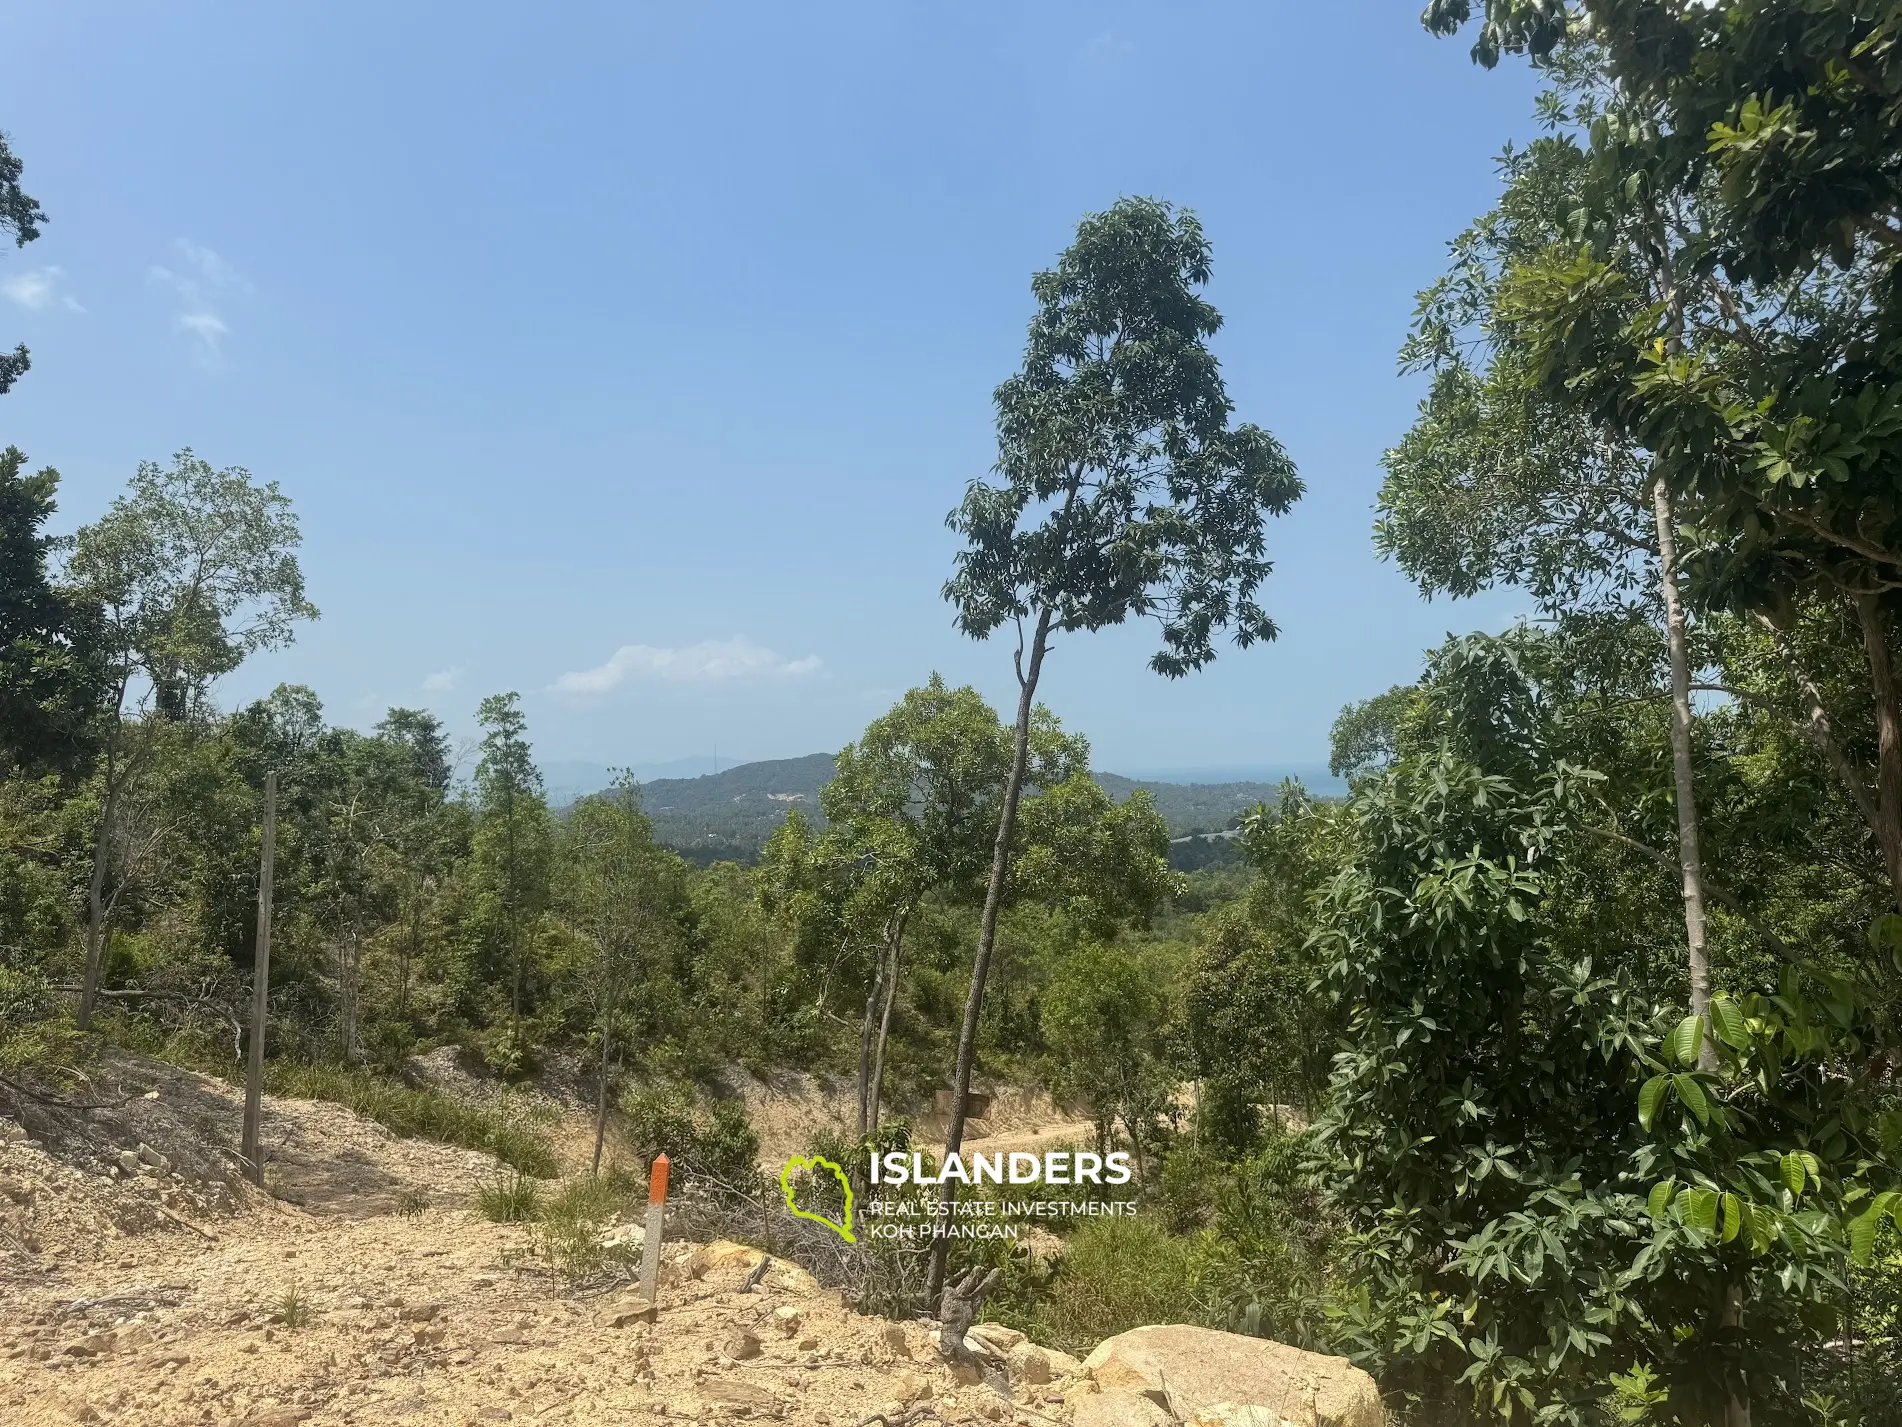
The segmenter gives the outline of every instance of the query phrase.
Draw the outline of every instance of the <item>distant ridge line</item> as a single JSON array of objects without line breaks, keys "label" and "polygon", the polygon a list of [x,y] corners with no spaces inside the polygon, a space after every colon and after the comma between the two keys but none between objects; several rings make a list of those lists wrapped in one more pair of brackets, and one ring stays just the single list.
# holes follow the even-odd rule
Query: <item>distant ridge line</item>
[{"label": "distant ridge line", "polygon": [[[661,778],[641,783],[642,804],[654,825],[656,839],[696,862],[727,860],[751,862],[791,810],[798,809],[813,825],[824,826],[818,794],[835,772],[835,756],[826,752],[796,758],[752,761],[694,777]],[[1278,800],[1281,779],[1246,779],[1198,782],[1132,778],[1101,772],[1092,775],[1119,803],[1140,788],[1149,792],[1174,839],[1225,830],[1256,804]],[[1323,797],[1338,792],[1324,772],[1318,779],[1303,779],[1310,792]]]}]

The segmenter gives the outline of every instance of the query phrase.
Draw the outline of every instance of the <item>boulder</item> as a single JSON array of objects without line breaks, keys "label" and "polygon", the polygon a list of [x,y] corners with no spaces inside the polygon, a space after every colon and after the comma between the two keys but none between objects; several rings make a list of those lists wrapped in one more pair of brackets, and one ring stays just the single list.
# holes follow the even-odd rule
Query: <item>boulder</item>
[{"label": "boulder", "polygon": [[1089,1394],[1078,1403],[1073,1418],[1074,1427],[1175,1427],[1175,1419],[1146,1395],[1136,1392],[1111,1390]]},{"label": "boulder", "polygon": [[1024,1340],[1008,1349],[1006,1360],[1008,1377],[1014,1385],[1042,1385],[1053,1381],[1057,1375],[1052,1366],[1048,1352],[1038,1345]]},{"label": "boulder", "polygon": [[1384,1427],[1384,1412],[1378,1391],[1370,1376],[1341,1358],[1310,1353],[1270,1341],[1185,1325],[1142,1327],[1103,1341],[1082,1366],[1102,1393],[1158,1394],[1178,1419],[1189,1422],[1196,1413],[1217,1407],[1262,1407],[1299,1427]]}]

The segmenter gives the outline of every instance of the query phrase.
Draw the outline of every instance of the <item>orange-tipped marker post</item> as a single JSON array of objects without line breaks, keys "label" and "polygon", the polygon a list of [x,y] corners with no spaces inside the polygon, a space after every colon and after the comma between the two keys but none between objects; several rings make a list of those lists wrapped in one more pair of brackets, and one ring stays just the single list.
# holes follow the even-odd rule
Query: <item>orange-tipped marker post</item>
[{"label": "orange-tipped marker post", "polygon": [[655,1158],[650,1167],[648,1205],[643,1243],[642,1293],[650,1307],[656,1305],[664,1216],[664,1208],[668,1186],[670,1162],[666,1154],[662,1153]]}]

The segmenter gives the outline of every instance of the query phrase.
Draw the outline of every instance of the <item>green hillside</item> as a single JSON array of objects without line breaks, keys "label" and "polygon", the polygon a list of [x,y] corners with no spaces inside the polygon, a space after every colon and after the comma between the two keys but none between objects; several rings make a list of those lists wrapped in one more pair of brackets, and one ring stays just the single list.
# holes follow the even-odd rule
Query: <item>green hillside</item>
[{"label": "green hillside", "polygon": [[656,780],[642,784],[642,805],[653,822],[655,839],[699,863],[727,860],[752,861],[791,809],[797,808],[816,823],[824,821],[818,805],[818,792],[834,774],[834,755],[821,753],[798,758],[745,763],[715,774],[692,778]]},{"label": "green hillside", "polygon": [[[698,864],[723,860],[752,861],[790,810],[797,808],[816,824],[824,824],[818,793],[833,775],[834,755],[820,753],[794,759],[757,761],[696,778],[660,779],[641,784],[643,806],[654,823],[655,838]],[[1257,803],[1274,800],[1278,786],[1267,782],[1183,783],[1131,779],[1109,773],[1096,773],[1096,780],[1120,803],[1139,788],[1150,793],[1173,838],[1227,828]]]}]

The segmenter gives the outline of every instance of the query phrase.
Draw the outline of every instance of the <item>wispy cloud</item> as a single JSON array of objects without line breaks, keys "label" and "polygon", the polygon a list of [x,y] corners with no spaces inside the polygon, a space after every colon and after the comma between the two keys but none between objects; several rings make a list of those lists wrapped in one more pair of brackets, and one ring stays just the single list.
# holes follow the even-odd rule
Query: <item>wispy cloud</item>
[{"label": "wispy cloud", "polygon": [[621,646],[605,663],[594,668],[565,674],[553,685],[556,691],[573,694],[592,694],[610,691],[630,679],[649,679],[670,682],[718,682],[738,679],[801,677],[820,670],[823,662],[815,655],[790,660],[743,637],[703,642],[677,649],[643,644]]},{"label": "wispy cloud", "polygon": [[256,289],[224,258],[212,249],[181,238],[173,244],[178,256],[175,266],[153,265],[147,274],[154,283],[171,290],[179,301],[174,323],[179,330],[190,334],[199,342],[201,356],[217,357],[230,330],[222,311],[229,297],[248,297]]},{"label": "wispy cloud", "polygon": [[429,693],[441,693],[453,690],[459,682],[463,671],[459,666],[430,673],[422,681],[422,691]]},{"label": "wispy cloud", "polygon": [[12,275],[0,284],[0,292],[17,305],[32,310],[43,310],[58,306],[74,312],[85,312],[84,308],[69,294],[62,291],[64,272],[61,267],[54,265]]}]

